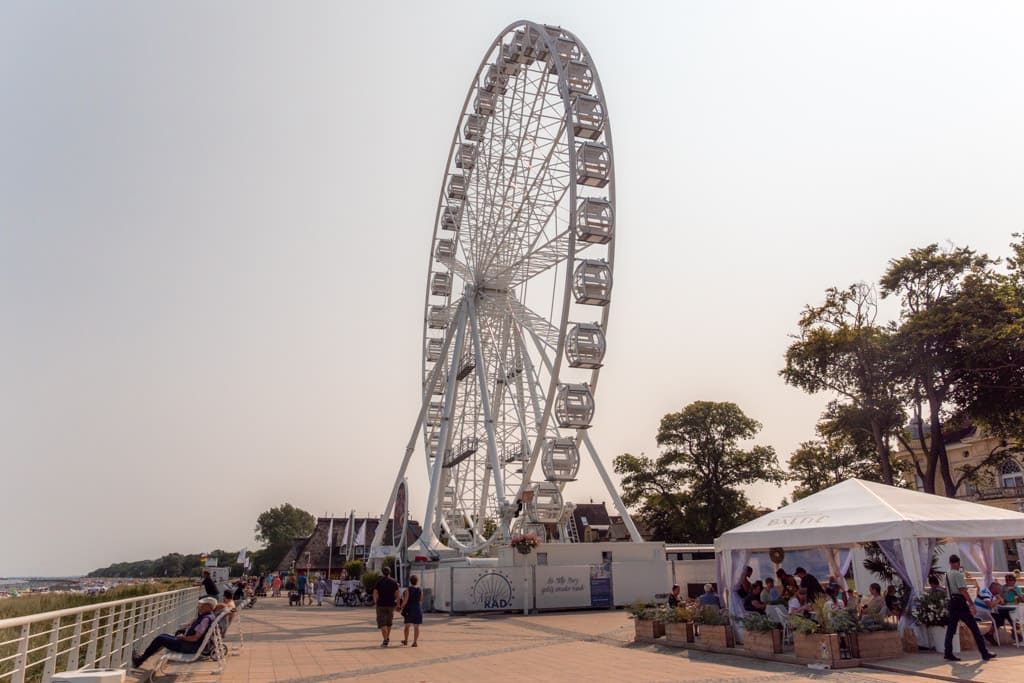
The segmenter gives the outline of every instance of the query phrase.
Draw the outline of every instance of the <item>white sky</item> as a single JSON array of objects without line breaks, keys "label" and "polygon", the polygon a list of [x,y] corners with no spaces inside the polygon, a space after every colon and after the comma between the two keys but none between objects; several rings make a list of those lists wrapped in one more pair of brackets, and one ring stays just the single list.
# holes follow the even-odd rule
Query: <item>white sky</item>
[{"label": "white sky", "polygon": [[[1003,256],[1012,233],[1024,227],[1024,91],[1022,87],[1024,6],[1017,3],[812,2],[525,2],[351,3],[83,3],[3,2],[0,14],[0,575],[78,573],[113,562],[250,545],[257,514],[286,500],[316,514],[380,513],[418,408],[422,305],[435,206],[452,132],[477,63],[498,31],[519,17],[566,26],[584,41],[598,65],[612,118],[618,187],[616,267],[609,344],[592,435],[607,465],[621,452],[654,454],[658,419],[696,400],[733,401],[765,426],[757,442],[774,445],[783,460],[812,430],[825,400],[785,386],[776,373],[803,304],[818,302],[827,286],[879,278],[887,261],[918,245],[949,240]],[[608,498],[587,461],[569,499]],[[754,501],[775,506],[790,488],[752,490]],[[418,466],[411,503],[419,519],[425,499]]]}]

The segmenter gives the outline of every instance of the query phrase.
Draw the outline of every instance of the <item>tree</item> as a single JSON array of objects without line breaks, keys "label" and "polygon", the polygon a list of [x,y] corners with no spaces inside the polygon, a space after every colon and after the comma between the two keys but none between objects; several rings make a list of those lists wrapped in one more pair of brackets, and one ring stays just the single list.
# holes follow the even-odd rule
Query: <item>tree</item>
[{"label": "tree", "polygon": [[623,500],[629,506],[639,505],[639,517],[658,539],[709,543],[723,532],[758,515],[738,487],[761,481],[780,483],[786,479],[770,446],[755,446],[745,451],[739,444],[754,437],[762,426],[758,422],[746,416],[735,404],[698,401],[678,412],[665,415],[661,421],[657,436],[658,444],[666,448],[657,459],[623,454],[614,460],[615,471],[622,476]]},{"label": "tree", "polygon": [[843,432],[835,432],[829,435],[823,433],[820,439],[803,442],[791,455],[788,463],[790,479],[798,483],[792,495],[795,501],[851,478],[879,481],[882,475],[877,465],[877,455],[868,443],[863,440],[859,443]]},{"label": "tree", "polygon": [[[964,366],[971,351],[962,347],[966,333],[975,320],[973,313],[963,307],[964,281],[968,275],[982,276],[994,263],[989,257],[965,247],[954,247],[944,251],[936,243],[912,250],[907,256],[891,260],[888,269],[880,281],[882,297],[898,296],[901,304],[899,324],[893,345],[897,375],[901,378],[910,397],[924,455],[923,468],[918,457],[913,460],[927,492],[933,493],[936,470],[941,477],[945,495],[953,497],[958,485],[954,482],[942,435],[944,422],[954,414],[956,406],[951,401],[960,382],[970,380]],[[924,404],[928,410],[928,430],[922,429]],[[904,439],[903,445],[912,451],[912,445]],[[925,444],[925,433],[931,435]]]},{"label": "tree", "polygon": [[864,283],[857,283],[843,290],[832,288],[826,291],[825,303],[817,307],[807,306],[799,320],[800,334],[785,352],[786,365],[780,372],[787,384],[801,388],[810,393],[834,391],[840,398],[831,402],[824,417],[853,442],[861,442],[865,436],[873,444],[882,482],[893,486],[895,478],[891,465],[890,435],[903,424],[897,380],[893,372],[891,357],[892,329],[877,324],[878,307],[875,289]]},{"label": "tree", "polygon": [[254,532],[256,540],[264,544],[264,548],[256,553],[256,564],[274,570],[287,553],[294,539],[307,537],[315,530],[316,518],[311,513],[293,506],[288,502],[259,514]]},{"label": "tree", "polygon": [[965,277],[960,298],[956,303],[956,315],[971,320],[972,324],[963,326],[963,345],[967,352],[963,360],[965,379],[952,387],[952,400],[961,407],[962,416],[972,421],[985,424],[992,433],[1017,442],[1018,446],[1024,441],[1024,235],[1013,234],[1017,241],[1011,243],[1013,255],[1007,258],[1007,271],[1003,273],[988,270]]}]

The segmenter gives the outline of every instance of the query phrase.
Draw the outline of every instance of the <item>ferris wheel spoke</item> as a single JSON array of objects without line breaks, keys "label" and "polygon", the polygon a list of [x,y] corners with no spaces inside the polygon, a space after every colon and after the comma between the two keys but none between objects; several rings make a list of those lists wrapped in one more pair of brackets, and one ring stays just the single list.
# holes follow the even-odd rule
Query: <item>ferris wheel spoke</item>
[{"label": "ferris wheel spoke", "polygon": [[520,302],[510,297],[507,302],[508,309],[519,323],[533,332],[552,349],[557,348],[561,334],[559,329],[552,324],[543,316],[533,311]]}]

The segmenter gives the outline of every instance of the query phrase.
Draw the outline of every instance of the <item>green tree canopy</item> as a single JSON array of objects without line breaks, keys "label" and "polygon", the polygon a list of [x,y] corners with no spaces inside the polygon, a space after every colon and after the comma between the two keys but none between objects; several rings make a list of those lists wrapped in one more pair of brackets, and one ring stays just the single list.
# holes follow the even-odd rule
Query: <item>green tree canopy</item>
[{"label": "green tree canopy", "polygon": [[778,465],[774,449],[769,446],[740,447],[742,442],[752,439],[761,428],[760,423],[746,416],[736,404],[697,401],[678,412],[663,416],[657,435],[657,443],[665,449],[657,459],[623,454],[614,460],[614,470],[622,476],[623,498],[627,505],[639,505],[639,516],[660,540],[710,542],[723,532],[756,516],[740,487],[762,481],[780,483],[786,479]]},{"label": "green tree canopy", "polygon": [[316,525],[316,517],[309,512],[293,506],[288,502],[259,514],[255,531],[255,539],[266,546],[255,554],[256,567],[275,570],[290,548],[294,539],[310,536]]},{"label": "green tree canopy", "polygon": [[828,289],[823,305],[806,307],[799,322],[800,333],[785,353],[786,365],[780,372],[786,382],[810,393],[831,391],[838,397],[830,403],[827,415],[834,429],[846,433],[850,442],[861,443],[866,439],[873,445],[881,482],[892,485],[895,479],[891,464],[890,436],[904,421],[899,392],[899,382],[893,369],[892,346],[892,329],[877,324],[878,306],[875,290],[865,283],[859,283],[842,290],[836,288]]}]

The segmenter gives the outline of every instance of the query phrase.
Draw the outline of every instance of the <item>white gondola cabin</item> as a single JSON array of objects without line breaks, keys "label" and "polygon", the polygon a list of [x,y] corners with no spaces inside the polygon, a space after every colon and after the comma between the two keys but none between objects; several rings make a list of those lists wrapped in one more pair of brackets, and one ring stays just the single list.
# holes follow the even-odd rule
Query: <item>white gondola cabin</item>
[{"label": "white gondola cabin", "polygon": [[601,143],[593,142],[584,142],[576,149],[576,179],[579,184],[596,187],[604,187],[609,182],[611,174],[611,153],[607,146]]},{"label": "white gondola cabin", "polygon": [[596,323],[577,323],[572,326],[566,336],[566,354],[570,367],[576,368],[595,369],[601,367],[606,350],[605,336],[601,327]]},{"label": "white gondola cabin", "polygon": [[594,80],[593,71],[589,64],[585,62],[577,60],[569,61],[566,76],[566,83],[571,94],[586,94],[590,92]]},{"label": "white gondola cabin", "polygon": [[474,110],[477,115],[488,116],[494,113],[497,101],[497,95],[480,87],[477,90],[477,94],[474,103]]},{"label": "white gondola cabin", "polygon": [[499,95],[504,95],[507,89],[508,75],[497,65],[493,64],[489,66],[484,78],[483,87],[485,91]]},{"label": "white gondola cabin", "polygon": [[595,409],[593,393],[587,383],[579,384],[560,384],[557,391],[555,407],[556,419],[560,427],[565,428],[582,429],[589,428],[592,422]]},{"label": "white gondola cabin", "polygon": [[450,314],[447,306],[441,305],[430,305],[427,314],[428,327],[431,329],[444,329],[448,326],[450,318]]},{"label": "white gondola cabin", "polygon": [[597,139],[603,132],[606,120],[605,110],[602,101],[594,96],[579,94],[571,99],[571,105],[574,135],[579,138],[584,138],[592,140]]},{"label": "white gondola cabin", "polygon": [[456,231],[461,227],[462,209],[462,205],[458,203],[454,203],[444,207],[442,215],[442,229],[452,231]]},{"label": "white gondola cabin", "polygon": [[440,338],[430,338],[427,343],[426,356],[428,362],[437,362],[441,357],[444,345],[444,340]]},{"label": "white gondola cabin", "polygon": [[451,295],[453,278],[451,272],[438,272],[431,275],[431,295],[446,297]]},{"label": "white gondola cabin", "polygon": [[463,128],[463,134],[466,139],[470,141],[481,141],[487,126],[487,117],[476,114],[469,114],[466,118],[466,122]]},{"label": "white gondola cabin", "polygon": [[580,241],[591,243],[603,244],[608,242],[612,239],[614,230],[614,210],[610,202],[603,198],[588,198],[582,199],[578,202],[575,217],[576,238]]},{"label": "white gondola cabin", "polygon": [[471,142],[460,143],[456,156],[456,166],[461,169],[472,170],[475,166],[477,155],[477,146]]},{"label": "white gondola cabin", "polygon": [[561,517],[564,504],[559,486],[552,482],[539,482],[533,486],[533,495],[527,504],[527,514],[532,522],[544,524],[557,523]]},{"label": "white gondola cabin", "polygon": [[576,303],[603,306],[610,302],[610,294],[612,286],[612,271],[606,262],[602,260],[581,260],[574,271],[573,286],[573,291]]},{"label": "white gondola cabin", "polygon": [[580,465],[580,455],[574,439],[570,438],[554,438],[546,440],[543,446],[542,469],[546,479],[550,481],[571,481],[575,480]]},{"label": "white gondola cabin", "polygon": [[450,239],[438,239],[435,249],[435,257],[439,262],[454,257],[456,248],[455,245],[455,241]]},{"label": "white gondola cabin", "polygon": [[465,175],[459,174],[452,174],[449,179],[447,191],[447,195],[449,199],[464,200],[466,197],[466,190],[468,186],[468,181]]}]

